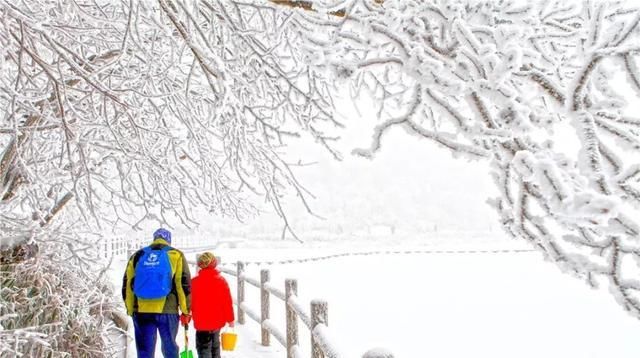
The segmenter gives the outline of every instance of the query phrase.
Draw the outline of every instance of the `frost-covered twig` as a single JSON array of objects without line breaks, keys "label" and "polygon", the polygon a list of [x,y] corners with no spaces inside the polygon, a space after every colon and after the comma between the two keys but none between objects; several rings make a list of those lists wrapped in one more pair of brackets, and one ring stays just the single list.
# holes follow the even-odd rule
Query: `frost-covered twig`
[{"label": "frost-covered twig", "polygon": [[[638,247],[640,181],[636,166],[640,157],[638,120],[631,119],[629,103],[640,93],[639,75],[636,64],[640,42],[638,12],[630,2],[614,1],[606,6],[592,2],[566,4],[561,1],[534,2],[522,7],[518,1],[491,2],[392,0],[373,2],[351,0],[342,2],[347,14],[339,21],[328,21],[320,14],[302,11],[293,12],[302,37],[309,40],[305,50],[315,66],[336,74],[339,81],[353,79],[355,96],[371,96],[378,107],[378,122],[369,148],[354,153],[371,157],[381,148],[380,139],[389,128],[403,124],[424,138],[437,141],[450,151],[471,158],[490,158],[492,173],[501,196],[492,201],[508,234],[528,241],[564,270],[573,273],[593,285],[599,281],[607,283],[625,308],[639,318],[635,304],[640,298],[640,292],[632,282],[640,269],[640,258],[635,251],[621,247]],[[612,81],[617,72],[624,74],[633,92],[626,92]],[[611,276],[602,268],[616,260],[628,262]],[[557,133],[576,133],[571,140],[558,139]],[[615,240],[625,245],[612,245]],[[413,111],[416,106],[425,110]]]}]

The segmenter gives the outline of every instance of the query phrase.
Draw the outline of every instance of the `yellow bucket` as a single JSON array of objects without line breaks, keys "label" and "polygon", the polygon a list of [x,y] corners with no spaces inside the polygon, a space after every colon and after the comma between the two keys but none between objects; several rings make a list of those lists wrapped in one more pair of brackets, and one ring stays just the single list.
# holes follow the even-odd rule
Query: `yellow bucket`
[{"label": "yellow bucket", "polygon": [[233,351],[235,348],[237,340],[237,334],[233,332],[225,332],[221,333],[221,344],[222,350],[229,351]]}]

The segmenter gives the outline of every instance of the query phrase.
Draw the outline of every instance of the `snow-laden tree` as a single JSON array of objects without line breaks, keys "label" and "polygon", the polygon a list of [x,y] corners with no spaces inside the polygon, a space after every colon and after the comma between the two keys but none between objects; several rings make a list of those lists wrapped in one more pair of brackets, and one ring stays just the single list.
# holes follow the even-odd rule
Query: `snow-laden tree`
[{"label": "snow-laden tree", "polygon": [[[265,197],[283,217],[285,230],[289,229],[279,198],[288,191],[305,200],[305,193],[283,156],[288,137],[307,136],[339,158],[331,145],[333,128],[341,125],[333,119],[329,77],[351,85],[353,96],[368,95],[377,100],[379,122],[370,148],[354,152],[372,158],[390,127],[402,127],[410,134],[438,143],[458,156],[489,161],[501,196],[491,201],[509,234],[529,241],[551,260],[595,285],[606,281],[620,304],[640,318],[639,242],[640,168],[639,142],[640,120],[634,118],[631,105],[640,91],[637,69],[639,11],[621,2],[587,2],[543,1],[531,3],[506,1],[332,0],[303,1],[287,0],[0,0],[0,237],[2,241],[0,308],[0,353],[100,355],[99,345],[108,326],[103,319],[113,307],[97,304],[112,294],[100,289],[101,273],[91,269],[98,238],[85,232],[152,221],[192,223],[194,207],[241,218],[251,211],[251,197]],[[38,315],[22,304],[36,293],[42,293],[36,304],[52,314]],[[70,288],[58,279],[71,276],[80,278]],[[27,277],[37,283],[32,290],[19,279]]]},{"label": "snow-laden tree", "polygon": [[242,189],[246,188],[275,201],[284,185],[302,191],[278,153],[284,136],[299,136],[301,130],[308,131],[320,144],[329,141],[321,122],[333,122],[325,88],[308,81],[303,67],[285,58],[292,45],[281,24],[287,19],[273,11],[239,3],[180,2],[160,1],[132,1],[115,4],[111,2],[43,1],[34,4],[3,2],[2,53],[2,94],[3,126],[0,130],[4,147],[0,168],[2,183],[2,212],[7,222],[23,222],[22,214],[44,226],[71,200],[79,207],[84,222],[136,225],[142,220],[155,219],[164,224],[176,218],[186,225],[192,221],[189,208],[203,203],[212,211],[242,218],[248,208]]},{"label": "snow-laden tree", "polygon": [[378,102],[378,121],[370,147],[353,151],[358,155],[372,158],[384,142],[383,135],[392,128],[401,127],[409,134],[437,143],[460,157],[490,161],[492,175],[501,195],[489,201],[498,212],[505,230],[514,237],[526,240],[541,251],[546,258],[594,285],[606,283],[618,302],[633,315],[640,318],[640,118],[634,111],[640,95],[640,76],[637,65],[640,48],[640,12],[631,1],[512,1],[400,0],[273,1],[294,14],[291,22],[303,37],[310,65],[349,84],[354,98],[365,94]]},{"label": "snow-laden tree", "polygon": [[[265,198],[284,219],[284,234],[290,230],[278,198],[288,192],[303,198],[308,194],[295,179],[282,152],[288,137],[305,136],[330,149],[327,129],[336,127],[326,86],[314,80],[294,55],[297,37],[292,37],[286,24],[290,17],[273,9],[239,1],[51,0],[29,1],[2,0],[0,6],[0,228],[3,288],[0,303],[0,355],[9,354],[93,356],[101,352],[94,338],[105,330],[101,301],[116,299],[110,292],[94,295],[100,275],[96,270],[95,255],[100,238],[85,233],[119,227],[137,227],[151,222],[193,224],[193,208],[202,207],[211,212],[241,218],[252,212],[252,198]],[[41,295],[21,283],[28,277],[47,293]],[[78,283],[50,281],[61,277],[77,277]],[[61,317],[46,312],[67,304]],[[43,298],[26,307],[18,305],[36,296]],[[25,267],[41,274],[24,277]],[[54,266],[59,274],[47,275]],[[24,311],[34,308],[46,314]]]}]

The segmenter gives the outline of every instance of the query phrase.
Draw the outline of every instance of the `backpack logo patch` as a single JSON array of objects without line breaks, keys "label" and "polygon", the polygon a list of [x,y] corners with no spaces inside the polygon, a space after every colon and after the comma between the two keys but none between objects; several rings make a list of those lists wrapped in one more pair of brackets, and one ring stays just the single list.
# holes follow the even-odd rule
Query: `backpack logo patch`
[{"label": "backpack logo patch", "polygon": [[133,283],[133,289],[134,293],[138,298],[147,299],[157,299],[165,297],[171,292],[172,286],[172,272],[169,257],[167,251],[172,248],[167,246],[159,250],[154,250],[149,247],[143,248],[143,253],[136,265]]},{"label": "backpack logo patch", "polygon": [[143,264],[147,266],[159,265],[158,259],[158,255],[154,253],[150,253],[147,259]]}]

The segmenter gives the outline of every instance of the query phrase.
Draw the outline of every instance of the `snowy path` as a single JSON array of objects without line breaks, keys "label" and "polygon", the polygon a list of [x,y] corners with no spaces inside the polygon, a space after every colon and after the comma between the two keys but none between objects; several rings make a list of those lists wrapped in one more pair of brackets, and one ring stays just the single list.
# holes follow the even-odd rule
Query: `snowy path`
[{"label": "snowy path", "polygon": [[[624,312],[605,289],[593,291],[577,280],[561,273],[555,266],[543,261],[538,253],[453,253],[397,255],[352,256],[320,261],[266,266],[248,265],[247,276],[258,279],[260,268],[271,269],[271,281],[278,288],[285,278],[298,278],[299,301],[306,303],[315,298],[326,299],[329,305],[329,329],[342,357],[361,357],[366,350],[379,346],[387,348],[399,358],[430,357],[481,357],[562,358],[566,357],[615,358],[640,357],[637,337],[640,332],[640,322]],[[335,249],[221,249],[215,252],[229,265],[238,260],[274,260],[332,255],[339,251]],[[225,352],[224,357],[246,357],[282,358],[286,356],[283,348],[274,340],[268,349],[259,345],[259,325],[248,318],[244,326],[238,325],[239,345],[237,352]],[[279,327],[284,328],[283,303],[273,300],[271,306],[271,319]],[[259,312],[259,290],[247,286],[246,302]],[[302,356],[309,356],[309,333],[301,328],[300,340]],[[229,281],[235,297],[235,278]]]},{"label": "snowy path", "polygon": [[[261,346],[259,340],[260,334],[257,328],[253,329],[251,323],[247,325],[236,325],[235,331],[238,335],[237,345],[235,351],[222,351],[222,358],[281,358],[284,354],[284,349],[280,347],[265,347]],[[122,354],[121,358],[136,358],[135,344],[131,338],[127,348],[127,355]],[[195,347],[195,332],[191,326],[189,331],[189,347],[193,352],[196,358],[197,354]],[[180,328],[177,339],[181,353],[184,349],[184,330]],[[162,357],[161,350],[161,345],[159,337],[156,348],[156,357]],[[133,337],[133,330],[129,333]]]},{"label": "snowy path", "polygon": [[[221,358],[282,358],[284,350],[280,347],[265,347],[261,346],[259,341],[260,333],[252,328],[252,324],[237,325],[236,332],[238,335],[238,341],[235,351],[222,351]],[[194,354],[194,358],[198,356],[195,347],[195,332],[191,326],[189,330],[189,345]],[[178,340],[181,352],[184,348],[184,331],[182,327],[178,333]],[[159,343],[156,350],[156,356],[161,358]],[[135,358],[135,354],[129,356]],[[254,324],[253,326],[258,326]]]},{"label": "snowy path", "polygon": [[[263,347],[260,343],[260,331],[258,325],[253,322],[248,322],[244,325],[236,325],[235,330],[238,335],[237,345],[235,351],[222,351],[222,358],[281,358],[286,355],[284,348],[280,347],[277,342],[270,347]],[[121,284],[122,276],[125,264],[124,259],[113,263],[111,273],[112,282],[119,288]],[[136,358],[136,353],[135,344],[133,338],[133,332],[132,323],[129,317],[131,327],[129,334],[130,338],[127,345],[126,355],[122,354],[119,358]],[[189,337],[189,347],[193,352],[195,357],[197,357],[195,346],[195,331],[191,325],[188,331]],[[177,341],[181,352],[184,350],[184,329],[180,327],[177,337]],[[159,337],[158,338],[156,349],[156,357],[162,357],[161,350],[161,343]],[[117,291],[118,295],[117,299],[120,300],[120,291]],[[189,252],[186,257],[191,258]],[[190,269],[195,272],[193,267]]]}]

